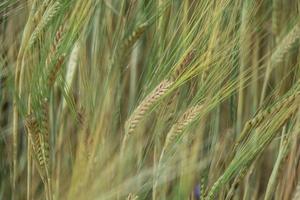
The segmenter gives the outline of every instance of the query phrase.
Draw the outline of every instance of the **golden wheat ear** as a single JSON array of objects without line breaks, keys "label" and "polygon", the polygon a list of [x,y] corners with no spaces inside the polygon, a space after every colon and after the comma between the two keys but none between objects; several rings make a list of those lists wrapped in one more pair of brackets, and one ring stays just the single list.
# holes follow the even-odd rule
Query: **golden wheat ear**
[{"label": "golden wheat ear", "polygon": [[201,112],[203,105],[201,104],[193,106],[192,107],[186,110],[177,122],[173,125],[171,129],[167,135],[166,140],[164,146],[166,149],[170,147],[175,141],[188,126],[191,123],[198,117]]},{"label": "golden wheat ear", "polygon": [[125,130],[126,134],[131,134],[135,129],[138,124],[141,120],[152,107],[156,103],[158,102],[161,97],[165,95],[172,86],[174,82],[169,80],[163,80],[150,94],[146,96],[146,97],[134,111],[130,117],[128,119],[125,124]]}]

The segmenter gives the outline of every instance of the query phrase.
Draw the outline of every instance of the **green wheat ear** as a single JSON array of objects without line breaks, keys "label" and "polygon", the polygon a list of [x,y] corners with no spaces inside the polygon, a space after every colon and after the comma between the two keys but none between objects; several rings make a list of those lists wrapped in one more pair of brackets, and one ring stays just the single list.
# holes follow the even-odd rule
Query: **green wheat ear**
[{"label": "green wheat ear", "polygon": [[148,23],[144,23],[140,25],[132,32],[132,34],[125,39],[124,40],[123,44],[122,45],[122,49],[126,51],[127,50],[131,48],[135,43],[142,35],[145,31],[148,26]]},{"label": "green wheat ear", "polygon": [[33,32],[29,40],[28,47],[29,50],[37,40],[40,35],[41,35],[42,31],[46,29],[46,28],[53,19],[60,9],[61,7],[61,3],[57,1],[50,7],[46,10],[41,20]]}]

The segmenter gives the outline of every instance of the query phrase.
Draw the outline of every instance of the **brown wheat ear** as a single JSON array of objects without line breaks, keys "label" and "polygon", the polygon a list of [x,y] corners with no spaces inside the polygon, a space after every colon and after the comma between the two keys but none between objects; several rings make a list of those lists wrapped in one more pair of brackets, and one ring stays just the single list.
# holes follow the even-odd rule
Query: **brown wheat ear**
[{"label": "brown wheat ear", "polygon": [[63,64],[65,59],[65,55],[63,55],[59,57],[55,65],[50,71],[48,77],[48,87],[51,88],[54,84],[57,77],[57,75],[59,72]]},{"label": "brown wheat ear", "polygon": [[194,49],[190,51],[185,57],[178,67],[177,67],[172,75],[172,80],[176,80],[185,70],[188,65],[192,62],[195,56],[196,52],[196,50]]},{"label": "brown wheat ear", "polygon": [[54,58],[58,48],[62,40],[63,33],[64,31],[64,27],[62,26],[60,26],[57,31],[53,42],[50,48],[50,51],[48,55],[46,60],[46,64],[47,68],[49,67],[53,58]]},{"label": "brown wheat ear", "polygon": [[30,140],[32,151],[33,149],[33,156],[38,170],[43,181],[45,181],[48,177],[48,170],[49,168],[48,163],[49,153],[45,148],[45,143],[46,141],[44,137],[40,131],[40,128],[36,119],[33,115],[34,114],[31,114],[26,117],[25,124],[27,131],[28,139]]}]

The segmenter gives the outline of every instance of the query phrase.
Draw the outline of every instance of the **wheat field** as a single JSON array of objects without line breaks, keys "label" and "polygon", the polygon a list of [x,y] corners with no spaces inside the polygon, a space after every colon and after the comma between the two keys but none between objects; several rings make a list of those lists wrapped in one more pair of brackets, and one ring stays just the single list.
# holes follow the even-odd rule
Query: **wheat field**
[{"label": "wheat field", "polygon": [[300,0],[0,0],[0,200],[206,200],[300,200]]}]

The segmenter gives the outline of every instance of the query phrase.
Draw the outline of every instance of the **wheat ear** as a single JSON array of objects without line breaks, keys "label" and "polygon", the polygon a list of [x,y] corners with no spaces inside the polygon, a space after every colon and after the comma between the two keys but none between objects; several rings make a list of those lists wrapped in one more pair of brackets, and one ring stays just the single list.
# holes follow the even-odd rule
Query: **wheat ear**
[{"label": "wheat ear", "polygon": [[128,119],[125,124],[125,134],[130,134],[133,132],[140,121],[145,115],[152,107],[156,103],[157,103],[159,99],[165,95],[172,86],[173,85],[173,81],[167,80],[163,80],[150,94],[146,96],[146,97],[139,105],[134,111]]},{"label": "wheat ear", "polygon": [[[195,120],[201,111],[203,107],[202,103],[198,105],[196,105],[186,110],[176,123],[172,126],[166,137],[166,139],[163,147],[160,156],[158,163],[158,169],[160,169],[163,159],[170,146],[171,146],[184,130],[187,126]],[[158,177],[156,177],[156,179],[154,183],[154,188],[156,188],[157,184]]]},{"label": "wheat ear", "polygon": [[271,58],[271,61],[273,65],[275,65],[279,63],[283,60],[284,55],[290,50],[292,46],[300,36],[300,23],[296,24],[294,28],[289,32],[285,38],[284,38],[276,49]]},{"label": "wheat ear", "polygon": [[42,4],[35,14],[33,19],[35,20],[33,21],[37,23],[44,13],[48,7],[51,3],[52,0],[44,0],[43,4]]},{"label": "wheat ear", "polygon": [[60,26],[57,31],[55,35],[54,41],[53,42],[50,48],[50,51],[47,57],[46,62],[46,68],[48,68],[50,66],[51,62],[52,59],[54,58],[58,48],[61,43],[64,30],[64,27],[62,26]]},{"label": "wheat ear", "polygon": [[175,80],[184,72],[186,68],[193,60],[195,56],[196,52],[196,50],[194,49],[192,50],[185,56],[183,60],[178,67],[177,67],[172,75],[172,79]]},{"label": "wheat ear", "polygon": [[280,4],[280,0],[273,0],[272,9],[272,31],[275,36],[278,36],[280,32],[279,28],[280,12],[281,11]]},{"label": "wheat ear", "polygon": [[162,161],[166,152],[167,152],[171,145],[175,143],[175,141],[187,127],[187,126],[195,120],[200,113],[203,107],[202,103],[198,105],[196,105],[188,109],[183,114],[179,119],[171,128],[166,137],[166,139],[161,153],[160,156],[158,164],[159,168],[160,168]]},{"label": "wheat ear", "polygon": [[46,10],[41,20],[33,32],[29,40],[28,47],[29,48],[33,47],[32,46],[36,41],[39,36],[42,32],[52,20],[57,13],[61,7],[61,3],[59,2],[55,2],[50,8]]},{"label": "wheat ear", "polygon": [[145,23],[143,24],[142,24],[136,28],[130,36],[125,39],[123,44],[122,47],[123,50],[126,50],[132,47],[135,43],[141,36],[145,31],[148,25],[149,24]]},{"label": "wheat ear", "polygon": [[48,141],[47,140],[42,134],[40,130],[40,128],[37,121],[35,117],[31,114],[26,118],[26,122],[25,124],[27,128],[28,132],[28,137],[32,143],[32,148],[35,156],[35,160],[36,158],[38,162],[37,162],[41,170],[42,170],[41,173],[42,176],[45,176],[46,172],[46,168],[48,168],[47,154],[45,147],[47,145],[43,144]]},{"label": "wheat ear", "polygon": [[299,92],[297,92],[285,98],[281,101],[275,104],[271,109],[267,109],[258,113],[255,117],[248,121],[244,127],[244,128],[237,141],[236,142],[234,150],[235,149],[236,149],[239,144],[247,137],[248,133],[250,133],[251,129],[258,127],[261,122],[269,115],[277,112],[282,108],[294,101],[299,94]]},{"label": "wheat ear", "polygon": [[65,59],[65,55],[63,55],[59,57],[54,67],[51,69],[50,70],[48,77],[48,86],[49,88],[53,86],[57,77],[57,75],[61,68],[63,64]]},{"label": "wheat ear", "polygon": [[269,81],[272,70],[280,63],[282,62],[285,55],[291,48],[295,42],[299,39],[300,35],[300,23],[299,23],[294,26],[294,27],[284,38],[277,47],[271,57],[271,65],[268,65],[266,70],[265,77],[263,83],[261,97],[261,102],[262,102],[265,96],[267,88],[267,85]]},{"label": "wheat ear", "polygon": [[33,157],[37,168],[41,178],[45,186],[45,190],[47,198],[47,199],[51,200],[51,188],[50,184],[49,163],[49,148],[47,148],[47,146],[49,147],[48,139],[47,138],[47,134],[45,135],[41,133],[41,129],[36,119],[33,115],[34,114],[30,114],[26,119],[25,121],[25,125],[27,129],[28,140],[30,140],[32,152],[33,152]]},{"label": "wheat ear", "polygon": [[[194,49],[192,49],[184,58],[182,62],[180,64],[171,75],[171,79],[174,81],[180,77],[187,67],[193,60],[195,56],[196,50]],[[166,103],[168,108],[167,110],[169,111],[170,115],[168,116],[166,121],[171,121],[171,120],[173,117],[175,111],[174,110],[174,106],[172,106],[173,103],[175,98],[176,100],[180,93],[179,94],[179,89],[175,89],[177,90],[168,98]]]},{"label": "wheat ear", "polygon": [[165,140],[164,148],[168,148],[171,144],[173,144],[177,137],[178,138],[182,132],[186,129],[188,125],[194,121],[201,112],[203,105],[201,104],[197,105],[196,105],[186,110],[176,123],[173,125],[171,129],[168,133],[166,137],[166,142]]}]

